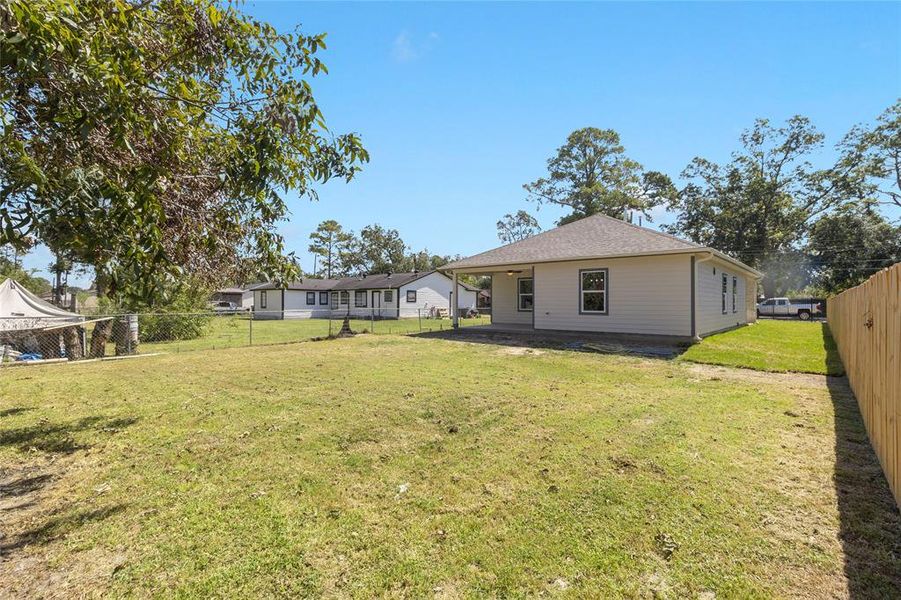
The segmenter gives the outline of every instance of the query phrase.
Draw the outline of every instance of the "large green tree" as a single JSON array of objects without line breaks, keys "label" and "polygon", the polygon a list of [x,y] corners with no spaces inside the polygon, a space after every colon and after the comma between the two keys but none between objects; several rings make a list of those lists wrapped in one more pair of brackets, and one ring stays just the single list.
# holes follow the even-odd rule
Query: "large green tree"
[{"label": "large green tree", "polygon": [[589,127],[571,132],[566,141],[547,162],[548,175],[523,186],[529,199],[541,205],[546,203],[564,207],[572,211],[558,222],[563,224],[599,213],[622,219],[635,211],[651,221],[650,210],[660,205],[676,192],[669,177],[659,172],[645,171],[639,163],[627,157],[617,132]]},{"label": "large green tree", "polygon": [[427,248],[420,251],[408,253],[403,271],[429,271],[434,270],[454,260],[461,258],[460,256],[453,257],[448,255],[431,254]]},{"label": "large green tree", "polygon": [[347,260],[348,254],[352,252],[355,239],[352,233],[344,230],[342,226],[335,220],[327,220],[320,223],[317,228],[309,237],[311,242],[307,250],[318,259],[313,274],[318,277],[332,278],[346,274],[347,269],[344,264]]},{"label": "large green tree", "polygon": [[875,200],[881,204],[901,208],[901,100],[898,101],[881,114],[872,126],[855,126],[840,144],[841,156],[837,168],[843,177],[840,183],[844,184],[849,195],[865,202]]},{"label": "large green tree", "polygon": [[36,271],[25,269],[19,260],[18,253],[10,246],[0,247],[0,283],[10,278],[17,282],[33,293],[38,294],[43,294],[52,291],[52,285],[50,281],[45,278],[35,275]]},{"label": "large green tree", "polygon": [[812,261],[815,286],[828,293],[837,293],[862,282],[881,269],[901,261],[901,227],[894,226],[874,211],[849,207],[824,216],[815,222],[811,229],[806,249]]},{"label": "large green tree", "polygon": [[211,0],[8,0],[0,3],[0,243],[21,248],[30,235],[71,260],[94,268],[99,290],[111,298],[149,301],[188,275],[201,283],[245,279],[238,268],[279,280],[297,275],[295,265],[286,254],[275,226],[288,215],[283,193],[290,189],[315,198],[315,185],[336,177],[350,180],[368,157],[356,134],[336,135],[327,129],[308,80],[326,70],[317,53],[325,47],[324,36],[282,32],[239,11],[232,2]]},{"label": "large green tree", "polygon": [[396,229],[387,229],[376,223],[363,228],[355,244],[355,249],[350,260],[353,270],[365,273],[376,273],[399,272],[407,269],[408,265],[406,252],[407,248]]},{"label": "large green tree", "polygon": [[508,213],[500,220],[496,224],[499,239],[506,244],[522,240],[532,236],[542,231],[537,220],[525,210],[520,210],[515,213]]},{"label": "large green tree", "polygon": [[752,128],[741,134],[741,148],[728,164],[721,165],[702,158],[695,158],[681,174],[688,182],[669,203],[669,208],[678,212],[677,220],[667,230],[729,254],[766,273],[763,282],[764,294],[775,295],[798,283],[786,277],[785,265],[794,261],[811,224],[820,216],[846,199],[838,182],[843,174],[833,169],[813,169],[808,161],[810,155],[822,145],[823,137],[804,117],[794,116],[784,126],[774,127],[766,119],[758,119]]}]

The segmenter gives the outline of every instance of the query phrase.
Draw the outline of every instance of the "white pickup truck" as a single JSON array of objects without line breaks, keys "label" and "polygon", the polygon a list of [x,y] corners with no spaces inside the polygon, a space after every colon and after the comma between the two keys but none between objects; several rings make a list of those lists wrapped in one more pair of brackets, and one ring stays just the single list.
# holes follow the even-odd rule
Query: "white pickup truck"
[{"label": "white pickup truck", "polygon": [[808,320],[812,317],[822,313],[822,307],[820,303],[811,301],[807,299],[769,298],[757,304],[757,312],[758,316],[769,316],[796,317],[802,320]]}]

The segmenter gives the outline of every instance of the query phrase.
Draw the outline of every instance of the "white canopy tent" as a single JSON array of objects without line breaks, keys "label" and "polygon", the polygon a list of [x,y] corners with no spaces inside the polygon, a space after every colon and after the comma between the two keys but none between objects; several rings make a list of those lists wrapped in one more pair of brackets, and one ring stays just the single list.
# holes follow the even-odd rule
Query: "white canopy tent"
[{"label": "white canopy tent", "polygon": [[39,329],[68,324],[80,324],[86,319],[82,316],[59,308],[41,299],[11,279],[6,279],[0,286],[0,333]]}]

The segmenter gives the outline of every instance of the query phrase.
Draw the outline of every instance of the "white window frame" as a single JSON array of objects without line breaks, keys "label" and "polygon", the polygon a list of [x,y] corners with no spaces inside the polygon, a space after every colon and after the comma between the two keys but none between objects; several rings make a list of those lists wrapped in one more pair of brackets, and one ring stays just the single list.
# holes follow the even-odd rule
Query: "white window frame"
[{"label": "white window frame", "polygon": [[[579,314],[594,315],[609,315],[609,269],[605,268],[595,268],[593,269],[579,269]],[[595,273],[599,272],[604,274],[604,283],[603,290],[583,290],[583,279],[585,274]],[[584,302],[585,294],[602,294],[604,302],[604,311],[590,310],[584,309]]]},{"label": "white window frame", "polygon": [[367,300],[368,295],[366,290],[356,290],[354,296],[354,308],[364,308],[368,307]]},{"label": "white window frame", "polygon": [[384,303],[393,303],[393,290],[389,289],[385,290],[384,290],[382,299]]},{"label": "white window frame", "polygon": [[725,273],[721,273],[721,302],[722,314],[727,314],[727,304],[728,282],[728,275]]},{"label": "white window frame", "polygon": [[[415,290],[407,290],[406,293],[406,302],[409,303],[416,303],[417,301],[417,291]],[[411,297],[411,293],[412,295],[412,300]]]},{"label": "white window frame", "polygon": [[[517,312],[534,312],[534,277],[521,277],[517,279]],[[523,293],[521,290],[521,283],[527,281],[531,282],[532,288],[532,293]],[[532,302],[532,308],[522,308],[522,302],[524,297],[529,297]]]},{"label": "white window frame", "polygon": [[732,276],[732,313],[737,313],[737,293],[738,281],[737,276]]},{"label": "white window frame", "polygon": [[340,296],[340,305],[343,306],[348,306],[349,304],[350,297],[349,295],[349,291],[341,291],[339,292]]},{"label": "white window frame", "polygon": [[267,308],[267,292],[265,291],[261,291],[260,294],[260,308],[265,309]]},{"label": "white window frame", "polygon": [[[316,293],[313,291],[307,291],[306,294],[306,305],[310,306],[314,306],[316,303]],[[311,298],[312,296],[312,300],[311,302]]]},{"label": "white window frame", "polygon": [[339,292],[334,291],[330,293],[330,308],[334,310],[339,307]]}]

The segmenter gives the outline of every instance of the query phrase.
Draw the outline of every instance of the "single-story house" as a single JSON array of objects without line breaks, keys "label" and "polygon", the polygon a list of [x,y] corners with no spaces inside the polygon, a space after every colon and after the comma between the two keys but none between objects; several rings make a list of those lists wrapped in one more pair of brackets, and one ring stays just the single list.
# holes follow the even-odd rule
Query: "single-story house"
[{"label": "single-story house", "polygon": [[663,233],[602,215],[595,215],[546,231],[535,236],[444,265],[441,269],[457,280],[460,274],[491,275],[492,327],[514,330],[545,330],[657,335],[693,339],[755,321],[757,284],[762,273],[718,251]]},{"label": "single-story house", "polygon": [[[426,317],[438,313],[450,315],[453,293],[453,282],[449,276],[438,271],[376,274],[336,279],[306,279],[281,287],[271,283],[260,284],[253,287],[254,301],[254,319],[320,318],[349,315],[361,318],[385,318]],[[463,311],[476,308],[478,289],[458,283],[458,308]]]},{"label": "single-story house", "polygon": [[253,306],[254,295],[251,286],[246,287],[232,286],[216,290],[211,296],[210,300],[213,302],[231,302],[235,304],[238,309],[250,310]]}]

